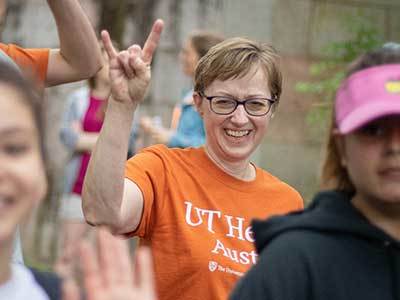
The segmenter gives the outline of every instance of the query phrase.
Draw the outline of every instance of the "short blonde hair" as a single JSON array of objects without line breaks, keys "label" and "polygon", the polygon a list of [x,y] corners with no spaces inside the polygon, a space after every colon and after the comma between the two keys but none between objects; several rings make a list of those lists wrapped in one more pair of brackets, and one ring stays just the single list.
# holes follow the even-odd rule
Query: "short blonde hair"
[{"label": "short blonde hair", "polygon": [[271,92],[271,96],[278,101],[282,91],[282,77],[279,65],[279,56],[274,48],[266,44],[260,43],[244,38],[230,38],[212,47],[204,57],[200,59],[195,72],[195,83],[194,90],[197,92],[203,92],[210,84],[216,80],[224,81],[233,78],[239,78],[244,76],[256,65],[260,66],[264,71],[268,79],[268,86]]}]

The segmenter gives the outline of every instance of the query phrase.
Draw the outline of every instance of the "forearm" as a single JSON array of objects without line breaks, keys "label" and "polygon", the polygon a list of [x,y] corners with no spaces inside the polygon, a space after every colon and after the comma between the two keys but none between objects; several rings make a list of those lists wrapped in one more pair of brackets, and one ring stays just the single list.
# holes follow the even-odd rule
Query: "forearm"
[{"label": "forearm", "polygon": [[90,223],[96,225],[105,224],[115,229],[120,227],[122,220],[121,210],[124,188],[124,173],[129,141],[129,136],[135,108],[135,104],[116,102],[110,98],[102,129],[98,138],[97,143],[92,153],[85,179],[83,191],[83,208],[86,220]]},{"label": "forearm", "polygon": [[57,27],[60,43],[60,54],[71,67],[74,74],[70,74],[80,78],[73,78],[73,81],[88,78],[94,75],[102,67],[102,58],[101,53],[97,39],[91,24],[77,0],[47,0],[49,6],[54,16]]}]

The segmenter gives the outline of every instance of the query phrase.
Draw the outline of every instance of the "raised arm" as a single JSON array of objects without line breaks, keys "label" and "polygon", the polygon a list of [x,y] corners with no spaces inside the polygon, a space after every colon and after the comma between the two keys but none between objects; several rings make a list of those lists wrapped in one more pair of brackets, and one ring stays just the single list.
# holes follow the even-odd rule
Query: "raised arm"
[{"label": "raised arm", "polygon": [[49,60],[47,73],[46,86],[52,86],[64,83],[81,80],[91,77],[101,68],[102,64],[101,52],[99,46],[96,36],[90,23],[82,8],[77,0],[47,0],[56,22],[60,43],[60,49],[54,49],[50,50]]},{"label": "raised arm", "polygon": [[103,43],[110,60],[111,93],[103,125],[89,164],[83,188],[83,210],[87,222],[94,225],[107,225],[115,233],[125,233],[134,230],[139,223],[143,207],[143,195],[136,184],[124,178],[124,173],[130,133],[134,113],[139,103],[143,100],[150,81],[150,66],[153,54],[158,44],[163,25],[162,20],[157,20],[153,26],[152,30],[142,50],[138,45],[133,45],[127,50],[117,53],[113,47],[107,32],[102,32]]}]

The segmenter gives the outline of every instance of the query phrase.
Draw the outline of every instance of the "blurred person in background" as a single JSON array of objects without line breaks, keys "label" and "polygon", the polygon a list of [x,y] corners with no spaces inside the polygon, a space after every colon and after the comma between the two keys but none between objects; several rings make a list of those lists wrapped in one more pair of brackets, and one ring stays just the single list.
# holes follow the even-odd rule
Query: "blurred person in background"
[{"label": "blurred person in background", "polygon": [[281,75],[277,54],[273,48],[267,45],[240,38],[229,39],[212,47],[199,62],[195,73],[194,100],[197,110],[204,121],[206,136],[205,147],[180,149],[157,145],[145,149],[126,162],[128,146],[127,139],[135,109],[143,100],[150,81],[152,56],[158,43],[163,25],[161,21],[156,21],[143,49],[138,44],[118,53],[113,47],[107,33],[103,32],[103,43],[110,59],[110,76],[112,87],[102,130],[90,160],[83,190],[83,208],[86,219],[90,224],[108,226],[114,234],[140,237],[141,244],[149,245],[153,253],[158,296],[160,300],[185,299],[226,299],[235,282],[255,263],[257,256],[254,249],[250,219],[285,213],[303,208],[303,201],[298,192],[272,175],[250,162],[250,156],[261,143],[280,98],[281,90]]},{"label": "blurred person in background", "polygon": [[[104,116],[107,105],[107,100],[110,94],[111,90],[109,75],[109,66],[106,52],[102,49],[104,63],[103,68],[87,81],[87,85],[73,92],[68,97],[60,131],[60,138],[69,153],[70,158],[66,166],[66,170],[64,178],[64,189],[60,209],[60,217],[62,225],[60,238],[61,252],[57,265],[59,272],[68,259],[75,257],[72,249],[76,248],[76,244],[83,238],[90,228],[86,223],[82,211],[81,193],[84,179],[91,152],[95,145],[104,120]],[[130,139],[130,153],[135,153],[134,144],[136,133],[136,128],[132,128]]]},{"label": "blurred person in background", "polygon": [[363,55],[350,65],[347,76],[337,92],[322,176],[322,185],[329,190],[318,193],[311,204],[304,212],[253,223],[256,247],[260,257],[257,263],[238,284],[230,298],[232,300],[257,300],[266,299],[293,300],[341,300],[354,299],[373,300],[377,299],[394,300],[400,298],[400,79],[400,46],[389,43],[382,48]]},{"label": "blurred person in background", "polygon": [[25,299],[40,300],[48,299],[49,295],[53,299],[58,299],[60,295],[59,290],[55,285],[60,283],[55,279],[50,289],[45,291],[44,287],[40,286],[33,273],[21,264],[11,264],[15,233],[19,224],[27,219],[30,214],[45,196],[47,186],[43,156],[43,137],[40,116],[42,110],[39,99],[29,84],[16,69],[7,64],[0,63],[0,87],[1,91],[0,112],[0,238],[0,299],[19,300]]},{"label": "blurred person in background", "polygon": [[[48,0],[48,4],[55,19],[60,42],[60,49],[25,49],[12,44],[6,44],[0,43],[0,56],[2,61],[8,61],[8,63],[22,70],[25,75],[33,79],[40,89],[44,87],[86,79],[93,75],[101,68],[102,62],[100,49],[93,29],[89,21],[77,0]],[[23,262],[19,233],[16,240],[16,247],[14,253],[14,261],[19,263]],[[7,5],[6,1],[0,1],[0,10],[1,26],[4,23]]]},{"label": "blurred person in background", "polygon": [[192,146],[197,147],[203,145],[205,141],[205,134],[203,120],[196,110],[193,100],[193,89],[195,70],[198,62],[207,52],[211,47],[223,41],[223,37],[211,32],[195,32],[189,36],[180,53],[180,60],[183,73],[190,78],[192,82],[192,86],[189,90],[185,92],[182,100],[175,108],[172,115],[171,128],[166,128],[154,121],[154,119],[147,117],[141,119],[141,124],[145,133],[150,133],[155,143],[165,144],[169,147],[176,147],[183,148]]},{"label": "blurred person in background", "polygon": [[[57,276],[28,268],[21,264],[11,263],[15,233],[19,224],[26,219],[45,197],[47,186],[44,157],[44,137],[42,119],[43,110],[41,101],[32,85],[14,68],[5,62],[0,62],[0,217],[0,299],[15,300],[80,300],[81,293],[69,277],[65,279],[63,284]],[[80,243],[80,250],[75,258],[75,263],[81,267],[82,271],[80,278],[83,282],[83,288],[88,300],[156,300],[153,278],[151,257],[148,249],[139,249],[136,268],[132,268],[127,245],[120,240],[116,239],[102,229],[97,232],[97,244],[95,249],[86,242]]]},{"label": "blurred person in background", "polygon": [[[77,0],[46,0],[54,17],[58,33],[60,49],[49,49],[45,48],[37,49],[25,49],[13,44],[6,44],[0,43],[0,50],[7,54],[26,74],[35,80],[39,86],[46,87],[86,79],[94,75],[102,66],[101,54],[95,34],[91,25],[86,15]],[[5,2],[2,7],[6,7]]]}]

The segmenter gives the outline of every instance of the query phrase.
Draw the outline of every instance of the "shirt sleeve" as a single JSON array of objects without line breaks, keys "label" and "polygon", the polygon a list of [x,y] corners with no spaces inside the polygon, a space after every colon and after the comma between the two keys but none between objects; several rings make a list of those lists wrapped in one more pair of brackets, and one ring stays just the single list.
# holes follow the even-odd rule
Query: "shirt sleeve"
[{"label": "shirt sleeve", "polygon": [[156,220],[156,214],[162,210],[163,202],[164,197],[165,199],[166,181],[165,173],[167,169],[165,165],[163,157],[159,151],[155,151],[155,147],[151,147],[137,154],[127,161],[124,177],[134,182],[140,189],[143,195],[144,204],[142,216],[138,227],[134,232],[125,234],[128,236],[136,235],[142,238],[147,238],[150,236]]},{"label": "shirt sleeve", "polygon": [[13,44],[0,44],[0,48],[19,66],[27,75],[32,77],[39,81],[39,84],[44,85],[47,75],[48,62],[49,58],[49,53],[50,49],[46,48],[30,49],[25,49]]}]

